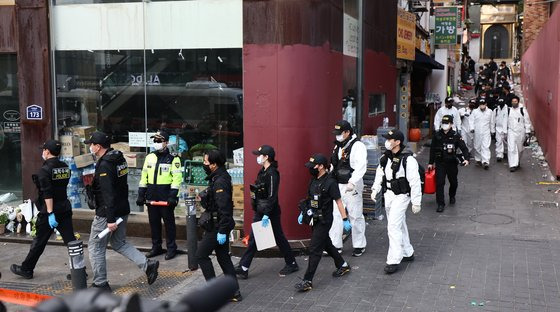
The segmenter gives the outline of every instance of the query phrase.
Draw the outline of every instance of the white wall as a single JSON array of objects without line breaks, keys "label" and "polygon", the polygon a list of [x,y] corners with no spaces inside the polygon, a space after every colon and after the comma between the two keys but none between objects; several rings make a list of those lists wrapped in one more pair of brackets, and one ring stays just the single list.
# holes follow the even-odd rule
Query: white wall
[{"label": "white wall", "polygon": [[477,66],[476,70],[478,70],[478,65],[480,57],[480,37],[478,38],[472,38],[469,42],[469,54],[474,61],[477,62]]},{"label": "white wall", "polygon": [[165,1],[138,3],[126,3],[59,5],[53,7],[53,21],[55,50],[112,50],[121,49],[125,50],[144,49],[166,49],[227,48],[241,48],[243,44],[242,15],[242,0],[198,0],[194,1]]}]

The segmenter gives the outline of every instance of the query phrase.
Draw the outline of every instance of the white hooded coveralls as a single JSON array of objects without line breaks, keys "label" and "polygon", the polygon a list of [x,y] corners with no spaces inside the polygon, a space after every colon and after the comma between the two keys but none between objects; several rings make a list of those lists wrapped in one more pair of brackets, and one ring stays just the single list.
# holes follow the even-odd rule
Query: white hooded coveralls
[{"label": "white hooded coveralls", "polygon": [[[418,161],[412,156],[408,156],[406,168],[406,177],[409,183],[411,190],[410,194],[403,194],[395,195],[392,190],[387,190],[384,194],[386,214],[387,216],[387,228],[389,240],[389,247],[386,264],[400,264],[403,257],[410,257],[415,252],[410,242],[406,221],[406,211],[410,202],[414,205],[421,205],[422,196],[421,189],[421,182],[418,167]],[[388,181],[392,179],[393,175],[392,164],[392,157],[388,159],[384,171],[381,163],[377,169],[375,180],[372,189],[373,194],[377,194],[382,189],[383,177],[386,176]],[[405,170],[401,162],[394,179],[405,177]]]},{"label": "white hooded coveralls", "polygon": [[[363,178],[367,169],[367,150],[365,146],[361,141],[357,141],[353,145],[350,151],[350,165],[353,170],[349,183],[351,183],[355,186],[353,191],[346,193],[346,188],[347,184],[339,184],[339,188],[342,201],[348,212],[348,218],[352,226],[352,242],[353,248],[366,248],[365,228],[366,226],[363,214],[363,193],[364,185]],[[329,232],[333,245],[337,248],[343,248],[343,243],[342,237],[343,233],[343,220],[338,209],[333,209],[333,223]],[[338,150],[338,159],[342,158],[343,149],[349,146],[351,142],[358,137],[354,134],[347,144]]]},{"label": "white hooded coveralls", "polygon": [[460,108],[459,113],[462,119],[461,122],[461,136],[465,142],[466,146],[469,151],[469,153],[473,154],[474,142],[474,135],[470,132],[472,128],[473,122],[472,114],[473,110],[467,107],[465,108]]},{"label": "white hooded coveralls", "polygon": [[461,126],[461,121],[459,112],[457,108],[452,106],[451,110],[444,106],[442,106],[437,112],[434,118],[434,127],[437,132],[441,127],[441,123],[442,119],[445,115],[449,115],[453,116],[453,130],[457,131],[462,129]]},{"label": "white hooded coveralls", "polygon": [[492,131],[496,136],[496,158],[504,158],[504,153],[505,147],[507,144],[507,138],[508,128],[507,124],[508,124],[507,120],[508,116],[508,106],[504,105],[502,108],[498,105],[493,112]]},{"label": "white hooded coveralls", "polygon": [[473,111],[473,122],[474,138],[475,160],[484,163],[489,164],[491,155],[490,149],[491,141],[491,131],[492,119],[493,111],[487,107],[484,112],[478,108]]},{"label": "white hooded coveralls", "polygon": [[509,113],[507,125],[508,129],[507,139],[508,143],[508,163],[510,168],[519,166],[520,159],[523,151],[524,150],[523,143],[527,134],[530,134],[532,130],[532,126],[527,109],[523,107],[523,114],[521,114],[521,107],[515,108],[511,107]]}]

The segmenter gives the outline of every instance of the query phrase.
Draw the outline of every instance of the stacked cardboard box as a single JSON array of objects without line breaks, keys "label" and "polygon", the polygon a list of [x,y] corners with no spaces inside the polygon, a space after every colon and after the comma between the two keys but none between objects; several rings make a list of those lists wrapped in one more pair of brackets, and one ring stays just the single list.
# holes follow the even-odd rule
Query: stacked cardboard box
[{"label": "stacked cardboard box", "polygon": [[244,219],[244,185],[242,184],[233,184],[232,198],[234,205],[234,207],[233,216],[236,223],[236,228],[242,228]]},{"label": "stacked cardboard box", "polygon": [[142,152],[123,152],[123,155],[127,162],[129,168],[141,168],[143,167],[146,156],[146,154]]},{"label": "stacked cardboard box", "polygon": [[61,135],[59,138],[60,141],[62,146],[61,152],[61,156],[68,157],[72,157],[80,155],[80,144],[79,137],[71,135]]}]

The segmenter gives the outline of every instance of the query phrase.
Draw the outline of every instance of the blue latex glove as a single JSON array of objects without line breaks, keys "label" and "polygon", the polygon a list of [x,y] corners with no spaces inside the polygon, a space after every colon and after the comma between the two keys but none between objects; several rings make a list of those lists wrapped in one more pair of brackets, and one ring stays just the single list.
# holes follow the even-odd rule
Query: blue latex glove
[{"label": "blue latex glove", "polygon": [[352,226],[349,220],[347,220],[343,221],[344,232],[345,231],[347,232],[351,230]]},{"label": "blue latex glove", "polygon": [[220,245],[221,245],[225,244],[227,236],[226,235],[226,234],[217,233],[217,240]]},{"label": "blue latex glove", "polygon": [[303,222],[303,215],[301,212],[298,217],[298,224],[300,224],[300,226]]},{"label": "blue latex glove", "polygon": [[262,218],[262,227],[266,228],[269,225],[270,221],[269,217],[266,215],[265,214]]},{"label": "blue latex glove", "polygon": [[50,213],[48,216],[48,220],[49,226],[53,229],[57,227],[58,226],[58,222],[56,220],[54,213]]}]

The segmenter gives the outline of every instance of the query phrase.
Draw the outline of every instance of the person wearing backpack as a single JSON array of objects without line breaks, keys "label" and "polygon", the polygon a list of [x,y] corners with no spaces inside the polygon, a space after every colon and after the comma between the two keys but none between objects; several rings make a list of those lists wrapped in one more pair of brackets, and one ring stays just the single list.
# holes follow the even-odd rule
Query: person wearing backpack
[{"label": "person wearing backpack", "polygon": [[532,125],[527,110],[519,106],[519,98],[516,96],[511,99],[512,107],[508,111],[508,119],[507,124],[508,132],[507,136],[508,152],[508,164],[510,168],[510,172],[514,172],[520,168],[519,164],[522,153],[524,149],[523,144],[530,137],[532,130]]},{"label": "person wearing backpack", "polygon": [[[445,200],[444,190],[446,176],[450,183],[449,194],[449,204],[455,204],[455,197],[458,186],[458,164],[459,162],[466,167],[469,163],[470,155],[467,147],[461,136],[452,130],[453,116],[447,115],[442,118],[442,129],[435,134],[432,140],[430,151],[430,157],[428,170],[436,169],[436,200],[438,205],[437,212],[444,212]],[[462,154],[456,154],[457,149],[461,150]]]},{"label": "person wearing backpack", "polygon": [[[367,170],[367,150],[365,146],[354,133],[353,129],[348,121],[342,120],[335,124],[333,133],[336,137],[335,147],[331,156],[331,165],[333,177],[337,180],[343,203],[348,212],[348,216],[352,227],[352,239],[353,251],[352,256],[357,257],[361,256],[365,251],[366,246],[365,227],[365,219],[363,213],[363,197],[362,195],[364,186],[363,177]],[[329,235],[335,247],[342,253],[343,242],[342,238],[343,232],[343,219],[336,208],[333,212],[333,223]]]},{"label": "person wearing backpack", "polygon": [[403,152],[405,148],[404,141],[404,134],[398,130],[392,130],[382,136],[386,139],[385,146],[387,150],[380,159],[380,164],[377,169],[372,191],[371,197],[374,202],[377,195],[380,191],[384,191],[385,206],[387,219],[387,229],[389,240],[389,246],[386,264],[384,271],[388,274],[395,273],[398,269],[401,261],[409,262],[414,260],[414,249],[410,243],[408,231],[406,223],[406,210],[412,201],[412,212],[415,214],[421,211],[422,189],[422,181],[419,172],[419,165],[416,159],[412,154]]}]

